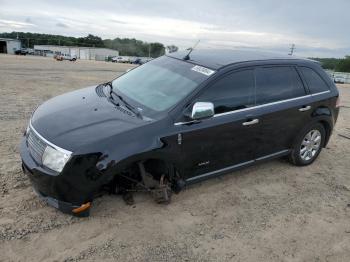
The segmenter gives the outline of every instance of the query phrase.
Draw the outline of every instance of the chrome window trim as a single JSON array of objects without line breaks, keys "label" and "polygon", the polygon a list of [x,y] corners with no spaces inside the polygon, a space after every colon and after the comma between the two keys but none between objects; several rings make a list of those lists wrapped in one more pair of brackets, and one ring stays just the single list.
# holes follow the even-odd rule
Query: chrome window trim
[{"label": "chrome window trim", "polygon": [[[315,96],[324,94],[329,93],[332,91],[328,90],[326,91],[325,91],[313,94],[309,94],[304,96],[287,99],[273,102],[265,104],[255,106],[247,108],[236,110],[231,111],[214,115],[213,118],[232,114],[251,110],[259,108],[261,108],[273,105],[284,103],[288,102],[302,99]],[[193,122],[193,120],[185,122],[177,122],[173,124],[176,126],[181,125],[188,124]]]},{"label": "chrome window trim", "polygon": [[39,134],[34,128],[32,125],[31,120],[29,124],[31,131],[32,131],[41,139],[48,145],[59,151],[60,151],[65,154],[71,155],[72,153],[71,151],[64,149],[50,142]]},{"label": "chrome window trim", "polygon": [[330,93],[332,91],[328,90],[326,91],[324,91],[313,94],[310,95],[312,96],[319,95],[327,93]]}]

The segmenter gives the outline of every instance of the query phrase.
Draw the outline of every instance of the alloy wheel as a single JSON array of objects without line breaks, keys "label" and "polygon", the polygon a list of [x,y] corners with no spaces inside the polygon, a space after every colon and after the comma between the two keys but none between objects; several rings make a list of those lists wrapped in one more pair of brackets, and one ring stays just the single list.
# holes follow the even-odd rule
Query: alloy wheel
[{"label": "alloy wheel", "polygon": [[302,141],[300,149],[300,156],[303,161],[309,161],[314,158],[317,154],[321,147],[322,136],[319,130],[313,129],[315,130],[312,130],[307,133]]}]

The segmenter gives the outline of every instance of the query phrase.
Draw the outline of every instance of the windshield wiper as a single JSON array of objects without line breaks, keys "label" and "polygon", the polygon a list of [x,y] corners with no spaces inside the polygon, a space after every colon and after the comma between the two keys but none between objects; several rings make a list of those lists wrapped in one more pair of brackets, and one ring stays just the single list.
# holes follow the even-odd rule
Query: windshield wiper
[{"label": "windshield wiper", "polygon": [[[110,88],[109,94],[112,99],[113,99],[113,94],[118,97],[119,100],[122,101],[126,108],[136,115],[138,117],[142,119],[143,119],[143,117],[140,111],[135,108],[135,107],[130,104],[119,94],[114,91],[113,88],[112,82],[108,82],[103,85],[111,87]],[[118,106],[119,106],[119,104],[115,104]]]}]

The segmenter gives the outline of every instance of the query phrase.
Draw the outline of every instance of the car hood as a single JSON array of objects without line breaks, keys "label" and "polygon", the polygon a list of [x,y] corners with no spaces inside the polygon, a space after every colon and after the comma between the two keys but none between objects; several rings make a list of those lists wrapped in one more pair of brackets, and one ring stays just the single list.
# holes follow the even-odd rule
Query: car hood
[{"label": "car hood", "polygon": [[82,146],[103,140],[104,139],[122,133],[149,123],[149,122],[136,117],[127,110],[116,106],[105,97],[103,92],[97,92],[97,87],[93,86],[68,93],[52,98],[39,106],[33,114],[31,121],[33,128],[44,138],[50,142],[62,148],[73,151]]}]

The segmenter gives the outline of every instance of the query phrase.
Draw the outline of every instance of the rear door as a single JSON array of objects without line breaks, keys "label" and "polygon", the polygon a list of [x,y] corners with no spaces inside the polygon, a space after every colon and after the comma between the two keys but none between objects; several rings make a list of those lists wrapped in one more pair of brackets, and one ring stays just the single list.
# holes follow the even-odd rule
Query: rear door
[{"label": "rear door", "polygon": [[311,118],[310,115],[311,109],[310,104],[312,100],[303,84],[299,74],[294,66],[263,66],[256,68],[255,72],[256,82],[256,104],[259,109],[258,117],[260,120],[259,130],[257,136],[256,159],[260,160],[277,155],[286,153],[291,146],[295,138]]},{"label": "rear door", "polygon": [[215,110],[215,116],[195,123],[184,124],[179,127],[182,135],[182,144],[181,146],[182,156],[184,160],[183,164],[187,178],[194,177],[212,172],[238,164],[253,160],[255,145],[254,140],[257,129],[257,125],[244,124],[251,121],[255,118],[248,109],[254,106],[255,102],[254,89],[254,80],[253,69],[237,71],[227,74],[203,90],[192,102],[188,109],[191,109],[195,102],[213,102]]}]

